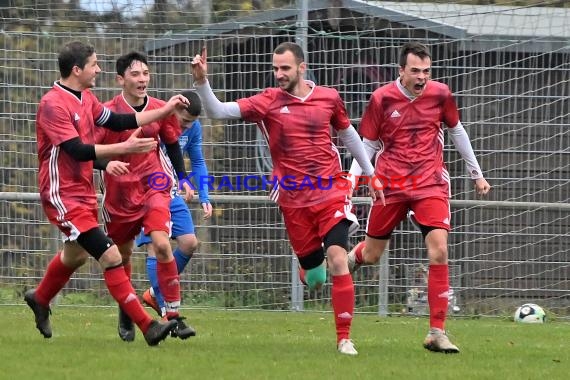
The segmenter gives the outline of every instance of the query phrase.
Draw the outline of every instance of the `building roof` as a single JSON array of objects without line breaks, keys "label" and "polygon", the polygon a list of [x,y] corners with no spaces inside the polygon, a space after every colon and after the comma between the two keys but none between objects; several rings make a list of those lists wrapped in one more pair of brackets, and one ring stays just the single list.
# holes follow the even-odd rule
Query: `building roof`
[{"label": "building roof", "polygon": [[[394,11],[412,18],[426,19],[465,31],[467,36],[471,37],[482,36],[503,36],[532,38],[543,37],[557,37],[570,38],[570,8],[497,6],[493,5],[474,5],[445,3],[405,3],[382,1],[368,1],[367,4]],[[354,1],[359,3],[363,1]]]},{"label": "building roof", "polygon": [[[414,28],[428,30],[446,37],[463,41],[463,50],[486,49],[497,46],[497,40],[502,39],[501,47],[509,44],[509,38],[517,45],[517,51],[521,51],[520,40],[526,40],[527,47],[533,50],[570,50],[570,8],[542,7],[527,7],[454,4],[406,2],[349,0],[336,1],[346,10],[366,16],[378,18],[408,26]],[[269,10],[250,16],[216,24],[209,25],[182,33],[172,34],[162,39],[156,38],[145,43],[146,50],[150,51],[167,47],[191,40],[208,38],[231,33],[235,34],[263,24],[289,20],[295,20],[300,11],[298,9],[282,8]],[[312,0],[308,2],[309,21],[313,12],[324,11],[331,7],[331,0]]]}]

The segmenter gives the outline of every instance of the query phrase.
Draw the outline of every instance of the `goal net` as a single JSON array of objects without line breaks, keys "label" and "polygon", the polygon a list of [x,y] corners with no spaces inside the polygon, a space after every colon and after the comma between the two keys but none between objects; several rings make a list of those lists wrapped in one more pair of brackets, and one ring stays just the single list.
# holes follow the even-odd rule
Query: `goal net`
[{"label": "goal net", "polygon": [[[452,231],[449,242],[450,272],[453,295],[449,310],[464,315],[508,315],[524,302],[535,302],[561,318],[570,316],[570,264],[568,256],[570,221],[570,87],[570,9],[565,2],[536,0],[400,2],[374,1],[205,1],[133,0],[67,1],[51,0],[21,1],[0,2],[0,147],[2,160],[0,206],[0,304],[19,303],[24,290],[37,284],[50,258],[62,246],[56,231],[47,223],[38,200],[36,143],[34,119],[39,99],[58,78],[56,56],[61,45],[74,39],[94,44],[102,71],[97,79],[96,96],[107,101],[119,91],[114,79],[114,59],[134,49],[148,54],[152,78],[148,94],[165,99],[193,85],[188,62],[204,46],[208,47],[209,77],[217,96],[224,102],[251,95],[274,84],[271,63],[272,51],[282,41],[297,41],[305,47],[310,80],[338,89],[357,128],[371,92],[398,76],[398,46],[416,39],[430,46],[433,58],[433,78],[449,85],[460,107],[461,118],[492,191],[485,200],[475,195],[463,161],[447,138],[444,157],[452,178]],[[278,208],[267,199],[268,191],[255,183],[243,186],[244,177],[270,174],[271,162],[264,139],[253,124],[233,121],[212,121],[203,116],[204,152],[210,173],[215,179],[212,195],[215,211],[211,220],[202,220],[197,202],[191,204],[201,246],[182,277],[184,306],[268,309],[304,309],[330,310],[330,285],[317,292],[300,291],[293,258]],[[357,311],[424,314],[427,256],[421,236],[407,220],[395,229],[385,265],[363,268],[355,274]],[[96,304],[108,301],[99,267],[91,259],[65,288],[58,302]],[[133,283],[140,292],[147,286],[143,251],[134,254]],[[350,245],[362,239],[368,208],[366,201],[359,197],[355,208],[363,226]],[[340,146],[344,168],[348,168],[352,157]]]}]

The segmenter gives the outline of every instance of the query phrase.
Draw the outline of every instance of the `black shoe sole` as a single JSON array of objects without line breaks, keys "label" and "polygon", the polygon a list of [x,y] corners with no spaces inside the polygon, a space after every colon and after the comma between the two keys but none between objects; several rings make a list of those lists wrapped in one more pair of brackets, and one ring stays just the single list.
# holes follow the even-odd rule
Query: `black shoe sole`
[{"label": "black shoe sole", "polygon": [[424,348],[432,352],[442,353],[449,354],[457,354],[461,351],[458,350],[448,349],[442,350],[444,349],[438,349],[430,345],[424,345]]}]

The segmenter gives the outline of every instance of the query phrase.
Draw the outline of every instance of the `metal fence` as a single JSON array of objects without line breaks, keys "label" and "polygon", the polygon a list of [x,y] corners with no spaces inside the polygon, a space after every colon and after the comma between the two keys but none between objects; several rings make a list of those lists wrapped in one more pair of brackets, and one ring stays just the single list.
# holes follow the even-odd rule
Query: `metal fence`
[{"label": "metal fence", "polygon": [[[189,58],[205,44],[210,51],[211,80],[220,99],[233,100],[271,84],[271,51],[283,39],[305,41],[311,78],[319,84],[336,87],[346,101],[353,123],[357,126],[371,90],[397,76],[397,51],[401,43],[415,38],[432,47],[434,78],[449,84],[458,101],[462,119],[484,171],[493,188],[487,201],[474,196],[471,182],[464,174],[464,164],[451,145],[446,145],[445,158],[452,177],[452,230],[450,245],[454,299],[452,312],[468,315],[508,315],[520,304],[533,301],[562,317],[570,316],[570,217],[568,206],[570,196],[570,33],[567,23],[569,8],[501,7],[452,4],[306,1],[307,10],[291,6],[273,10],[236,11],[233,22],[201,24],[203,14],[192,8],[190,2],[169,2],[164,13],[149,12],[154,2],[130,2],[117,13],[89,10],[70,11],[78,2],[49,1],[15,2],[11,8],[0,7],[0,158],[0,304],[21,303],[22,290],[35,285],[60,242],[52,227],[48,225],[37,199],[37,166],[34,118],[39,99],[58,77],[56,59],[58,49],[69,40],[79,39],[94,44],[103,71],[93,92],[104,101],[117,94],[113,70],[115,58],[133,49],[148,52],[152,74],[150,94],[163,98],[193,85],[188,70]],[[184,305],[206,307],[288,309],[328,309],[329,287],[310,293],[296,283],[295,266],[278,209],[264,198],[265,191],[231,191],[226,188],[214,192],[215,215],[209,222],[196,225],[201,246],[188,271],[182,275]],[[405,220],[395,233],[384,266],[364,269],[355,274],[358,312],[423,313],[421,273],[426,261],[421,235]],[[269,160],[254,126],[243,123],[215,123],[203,118],[205,156],[214,177],[267,174]],[[91,262],[75,275],[58,301],[62,303],[108,303],[99,268]],[[132,278],[138,291],[147,286],[142,252],[136,252]],[[363,226],[368,206],[363,202],[356,209]],[[351,160],[342,146],[345,166]]]}]

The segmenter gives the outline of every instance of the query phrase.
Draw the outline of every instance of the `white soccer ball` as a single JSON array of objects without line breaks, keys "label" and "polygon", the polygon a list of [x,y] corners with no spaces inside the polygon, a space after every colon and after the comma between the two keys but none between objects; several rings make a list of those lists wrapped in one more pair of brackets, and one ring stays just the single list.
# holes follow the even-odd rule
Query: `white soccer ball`
[{"label": "white soccer ball", "polygon": [[544,323],[545,321],[546,315],[543,309],[539,306],[535,304],[528,303],[519,307],[516,311],[514,315],[514,321],[522,323]]}]

